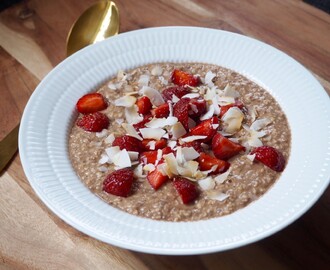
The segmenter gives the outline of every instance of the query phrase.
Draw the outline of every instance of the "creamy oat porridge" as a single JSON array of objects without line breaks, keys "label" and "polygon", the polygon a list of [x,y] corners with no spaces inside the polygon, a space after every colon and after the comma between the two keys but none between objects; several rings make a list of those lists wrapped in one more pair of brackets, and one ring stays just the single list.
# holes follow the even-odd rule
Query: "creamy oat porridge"
[{"label": "creamy oat porridge", "polygon": [[236,72],[215,65],[196,63],[177,64],[173,63],[159,63],[140,67],[127,72],[120,71],[116,76],[94,93],[82,97],[77,103],[77,108],[80,114],[72,129],[69,139],[69,152],[73,167],[84,184],[94,193],[113,206],[132,214],[152,219],[170,221],[192,221],[217,217],[229,214],[245,206],[263,195],[279,177],[289,156],[291,136],[287,118],[273,97],[261,87]]}]

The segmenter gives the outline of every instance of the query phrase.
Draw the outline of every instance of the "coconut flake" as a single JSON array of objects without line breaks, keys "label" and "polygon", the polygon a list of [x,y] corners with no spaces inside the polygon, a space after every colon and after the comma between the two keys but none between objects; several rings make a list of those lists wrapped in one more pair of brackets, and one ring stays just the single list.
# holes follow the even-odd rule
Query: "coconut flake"
[{"label": "coconut flake", "polygon": [[117,169],[129,167],[133,166],[132,165],[130,158],[130,157],[127,150],[125,149],[124,149],[120,151],[113,157],[113,162],[116,168]]},{"label": "coconut flake", "polygon": [[143,117],[138,114],[138,110],[137,105],[134,105],[134,106],[127,108],[125,108],[125,116],[128,123],[129,124],[135,124],[141,122],[143,119]]},{"label": "coconut flake", "polygon": [[98,167],[98,170],[101,172],[107,172],[108,170],[109,169],[105,166],[102,166]]},{"label": "coconut flake", "polygon": [[224,114],[221,120],[225,123],[224,129],[223,130],[228,133],[234,133],[240,130],[241,126],[244,116],[243,112],[238,108],[236,107],[232,107]]},{"label": "coconut flake", "polygon": [[162,76],[160,76],[158,77],[160,82],[164,85],[167,86],[168,85],[168,81]]},{"label": "coconut flake", "polygon": [[166,126],[171,126],[177,123],[178,122],[178,118],[176,117],[168,117],[166,118],[153,118],[152,120],[145,124],[146,127],[155,128],[164,128]]},{"label": "coconut flake", "polygon": [[250,155],[246,155],[247,159],[249,159],[252,163],[254,161],[256,154],[248,154]]},{"label": "coconut flake", "polygon": [[192,147],[182,147],[182,154],[185,161],[188,161],[193,160],[199,157],[201,155]]},{"label": "coconut flake", "polygon": [[128,95],[126,95],[124,96],[119,98],[115,100],[114,104],[117,106],[127,107],[131,107],[135,104],[137,99],[136,98],[136,97]]},{"label": "coconut flake", "polygon": [[142,163],[139,163],[133,171],[134,176],[138,179],[145,178],[146,178],[146,174],[143,173],[143,167]]},{"label": "coconut flake", "polygon": [[191,98],[189,99],[198,98],[200,97],[200,94],[198,93],[187,93],[189,94],[185,94],[185,95],[181,97],[181,99],[184,98]]},{"label": "coconut flake", "polygon": [[162,75],[163,71],[163,68],[161,66],[157,65],[153,67],[151,71],[151,74],[154,76],[158,76]]},{"label": "coconut flake", "polygon": [[100,132],[96,132],[95,135],[99,138],[105,137],[107,134],[107,129],[104,129]]},{"label": "coconut flake", "polygon": [[263,128],[267,126],[267,125],[271,123],[271,120],[267,118],[261,118],[263,119],[259,119],[255,121],[254,121],[250,127],[250,129],[258,131]]},{"label": "coconut flake", "polygon": [[199,163],[196,161],[195,161],[192,160],[185,163],[184,163],[182,167],[181,166],[177,166],[177,169],[180,175],[185,177],[188,178],[193,181],[197,181],[198,177],[196,177],[198,172]]},{"label": "coconut flake", "polygon": [[140,131],[143,138],[146,139],[150,139],[159,140],[161,139],[164,134],[165,136],[166,131],[160,128],[142,128],[138,130]]},{"label": "coconut flake", "polygon": [[222,201],[226,200],[229,196],[229,195],[219,191],[211,191],[213,192],[208,192],[207,197],[210,199],[215,200]]},{"label": "coconut flake", "polygon": [[174,149],[177,145],[177,141],[171,140],[170,139],[167,143],[167,147],[168,146],[172,149]]},{"label": "coconut flake", "polygon": [[155,150],[156,141],[150,141],[147,143],[147,147],[148,146],[150,150]]},{"label": "coconut flake", "polygon": [[180,141],[183,142],[191,142],[197,140],[202,140],[206,138],[207,138],[207,136],[195,135],[191,135],[193,136],[188,136],[184,138],[180,138]]},{"label": "coconut flake", "polygon": [[205,191],[208,190],[214,189],[215,185],[215,182],[213,178],[212,177],[209,177],[202,179],[198,181],[198,183],[201,189]]},{"label": "coconut flake", "polygon": [[108,88],[112,90],[117,90],[118,89],[116,84],[112,83],[108,83]]},{"label": "coconut flake", "polygon": [[229,97],[236,98],[240,97],[239,91],[238,93],[233,87],[231,87],[228,83],[223,91],[223,96]]},{"label": "coconut flake", "polygon": [[174,94],[172,96],[172,101],[173,103],[177,103],[180,99]]},{"label": "coconut flake", "polygon": [[231,169],[230,167],[227,171],[221,174],[217,175],[214,179],[217,184],[221,184],[225,182],[227,179],[231,171]]},{"label": "coconut flake", "polygon": [[110,164],[114,162],[113,161],[114,156],[120,152],[120,150],[119,146],[115,146],[107,148],[106,147],[105,151],[109,158],[108,164],[109,162]]},{"label": "coconut flake", "polygon": [[102,154],[101,157],[98,162],[100,164],[104,164],[108,162],[109,160],[109,158],[107,154]]},{"label": "coconut flake", "polygon": [[146,164],[143,168],[144,172],[145,171],[151,172],[155,170],[156,168],[154,164],[148,163],[150,164]]},{"label": "coconut flake", "polygon": [[187,132],[181,123],[182,122],[178,122],[172,126],[170,130],[170,131],[172,134],[172,138],[174,139],[178,139],[180,138],[187,133]]},{"label": "coconut flake", "polygon": [[213,105],[209,105],[208,107],[208,111],[202,116],[201,115],[200,120],[203,120],[201,121],[209,119],[214,115],[215,110]]},{"label": "coconut flake", "polygon": [[123,118],[119,118],[115,120],[117,124],[121,125],[124,121],[124,119]]},{"label": "coconut flake", "polygon": [[226,105],[235,103],[235,99],[232,97],[217,97],[218,104],[221,106],[225,106]]},{"label": "coconut flake", "polygon": [[210,71],[208,71],[205,76],[205,85],[206,83],[209,87],[213,87],[214,85],[213,80],[216,76],[216,74]]},{"label": "coconut flake", "polygon": [[146,86],[148,86],[150,78],[150,76],[145,74],[141,75],[138,81],[138,83],[139,87]]},{"label": "coconut flake", "polygon": [[113,133],[111,133],[111,134],[107,136],[108,137],[104,139],[106,140],[104,140],[106,144],[112,144],[115,139],[115,137]]},{"label": "coconut flake", "polygon": [[220,109],[220,108],[216,99],[213,99],[212,101],[212,105],[214,109],[214,113],[215,115],[219,115],[221,110]]},{"label": "coconut flake", "polygon": [[156,106],[158,106],[164,103],[166,103],[165,102],[160,92],[157,90],[153,88],[147,86],[143,86],[140,91],[139,90],[140,95],[144,95],[148,97],[153,105]]},{"label": "coconut flake", "polygon": [[122,126],[125,130],[128,133],[126,134],[135,138],[137,138],[137,139],[142,141],[143,139],[138,133],[135,128],[131,124],[123,123]]},{"label": "coconut flake", "polygon": [[131,162],[136,161],[138,160],[139,156],[139,152],[131,151],[127,151],[130,158]]},{"label": "coconut flake", "polygon": [[165,161],[168,166],[169,172],[171,176],[173,175],[177,175],[179,174],[178,169],[178,164],[176,158],[173,153],[171,153],[163,156]]}]

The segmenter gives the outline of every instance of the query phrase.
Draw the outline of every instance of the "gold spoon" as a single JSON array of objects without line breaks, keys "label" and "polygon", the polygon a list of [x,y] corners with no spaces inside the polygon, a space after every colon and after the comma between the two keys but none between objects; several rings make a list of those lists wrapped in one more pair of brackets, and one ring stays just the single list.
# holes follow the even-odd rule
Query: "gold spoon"
[{"label": "gold spoon", "polygon": [[[86,10],[77,20],[73,25],[68,35],[67,42],[67,57],[79,50],[91,44],[98,42],[115,35],[119,33],[119,12],[115,3],[108,0],[104,0],[95,4]],[[0,143],[0,173],[1,173],[18,149],[18,139],[19,123]]]}]

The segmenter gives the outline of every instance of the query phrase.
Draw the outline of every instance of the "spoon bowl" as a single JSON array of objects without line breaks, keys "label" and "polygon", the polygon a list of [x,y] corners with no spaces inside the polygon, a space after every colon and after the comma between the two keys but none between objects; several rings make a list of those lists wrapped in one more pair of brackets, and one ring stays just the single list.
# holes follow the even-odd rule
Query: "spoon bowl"
[{"label": "spoon bowl", "polygon": [[119,12],[116,4],[112,1],[101,1],[95,4],[86,10],[77,20],[73,25],[68,35],[67,42],[67,56],[70,56],[72,54],[88,45],[101,41],[111,36],[118,34],[119,30]]}]

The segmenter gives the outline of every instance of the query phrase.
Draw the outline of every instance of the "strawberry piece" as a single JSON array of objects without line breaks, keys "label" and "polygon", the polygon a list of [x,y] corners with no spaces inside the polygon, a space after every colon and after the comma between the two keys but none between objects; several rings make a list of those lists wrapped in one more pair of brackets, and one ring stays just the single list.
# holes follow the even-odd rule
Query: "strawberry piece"
[{"label": "strawberry piece", "polygon": [[245,150],[245,147],[239,144],[234,142],[223,136],[219,133],[218,133],[213,137],[212,142],[212,150],[215,156],[220,159],[225,160],[226,160],[236,155],[240,152]]},{"label": "strawberry piece", "polygon": [[80,113],[85,114],[91,113],[99,111],[106,109],[108,105],[106,101],[103,96],[99,93],[91,93],[85,95],[79,99],[76,105],[76,108]]},{"label": "strawberry piece", "polygon": [[194,98],[190,100],[189,107],[189,116],[193,118],[197,118],[203,115],[206,111],[207,107],[206,102],[204,99],[200,98]]},{"label": "strawberry piece", "polygon": [[282,172],[284,170],[285,164],[285,160],[282,154],[276,149],[272,147],[268,146],[260,146],[262,147],[258,147],[251,152],[251,154],[255,154],[255,159],[267,166],[271,169],[278,172]]},{"label": "strawberry piece", "polygon": [[188,98],[182,98],[174,105],[173,110],[173,115],[178,118],[178,121],[181,122],[181,123],[186,130],[188,130],[189,129],[188,124],[189,115],[188,117],[189,105],[190,99]]},{"label": "strawberry piece", "polygon": [[134,137],[128,135],[125,135],[118,137],[113,141],[112,146],[119,146],[120,150],[127,149],[125,150],[130,151],[141,152],[143,147],[141,141]]},{"label": "strawberry piece", "polygon": [[208,136],[202,141],[206,142],[210,141],[217,131],[219,123],[219,119],[215,116],[211,118],[203,121],[196,126],[192,128],[191,128],[189,136],[190,135],[193,135]]},{"label": "strawberry piece", "polygon": [[[140,158],[140,162],[144,164],[146,164],[150,163],[155,164],[157,159],[158,151],[159,150],[156,150],[152,151],[146,151],[141,153]],[[166,147],[162,149],[162,156],[173,152],[173,151],[170,147]],[[159,163],[164,159],[162,158]]]},{"label": "strawberry piece", "polygon": [[147,178],[148,181],[153,188],[154,189],[156,190],[160,188],[169,178],[167,175],[163,175],[158,169],[156,169],[153,171],[148,173]]},{"label": "strawberry piece", "polygon": [[201,147],[201,142],[198,140],[194,140],[196,141],[187,142],[183,143],[182,146],[183,147],[192,147],[199,153],[203,152],[204,150],[202,146]]},{"label": "strawberry piece", "polygon": [[105,179],[103,183],[103,190],[106,192],[117,196],[126,197],[128,196],[131,190],[134,178],[133,177],[133,171],[127,168],[125,168],[113,172],[108,175]]},{"label": "strawberry piece", "polygon": [[[162,139],[156,141],[151,139],[143,139],[141,143],[142,143],[142,147],[144,151],[156,150],[165,148],[167,145],[167,140],[163,138],[160,138]],[[150,149],[150,146],[147,144],[152,141],[155,141],[155,147],[154,149]]]},{"label": "strawberry piece", "polygon": [[199,196],[199,192],[196,185],[194,184],[190,181],[185,178],[181,177],[175,177],[173,181],[173,184],[176,190],[180,196],[184,204],[188,204],[192,202]]},{"label": "strawberry piece", "polygon": [[136,131],[139,131],[140,128],[145,128],[146,126],[144,125],[152,119],[152,115],[145,115],[142,121],[138,123],[134,124],[133,123],[133,127],[134,127]]},{"label": "strawberry piece", "polygon": [[80,127],[86,131],[93,132],[99,132],[103,130],[104,129],[108,128],[109,124],[109,120],[107,116],[104,114],[99,112],[95,112],[95,113],[86,114],[77,120],[76,124]]},{"label": "strawberry piece", "polygon": [[162,91],[162,95],[165,101],[172,101],[172,99],[173,95],[174,95],[179,98],[180,98],[185,95],[189,93],[191,93],[190,92],[189,88],[181,86],[175,86],[173,87],[167,88]]},{"label": "strawberry piece", "polygon": [[143,115],[145,115],[149,113],[152,108],[152,104],[150,100],[147,96],[143,96],[137,100],[136,104],[138,108],[138,112]]},{"label": "strawberry piece", "polygon": [[157,118],[164,118],[168,117],[170,112],[169,105],[168,103],[165,103],[160,105],[156,108],[151,110],[151,114]]},{"label": "strawberry piece", "polygon": [[183,71],[175,69],[172,74],[171,77],[171,81],[175,84],[181,86],[189,85],[194,87],[199,85],[201,82],[199,77],[193,75]]},{"label": "strawberry piece", "polygon": [[244,108],[244,104],[241,101],[237,100],[236,99],[235,103],[230,104],[219,107],[221,108],[220,114],[220,118],[222,118],[222,117],[229,109],[233,107],[237,107],[242,110]]},{"label": "strawberry piece", "polygon": [[201,170],[203,171],[210,170],[213,166],[217,166],[216,170],[211,173],[213,174],[217,174],[226,172],[229,168],[230,167],[230,163],[226,161],[218,159],[215,157],[209,155],[202,152],[198,158],[199,165]]}]

